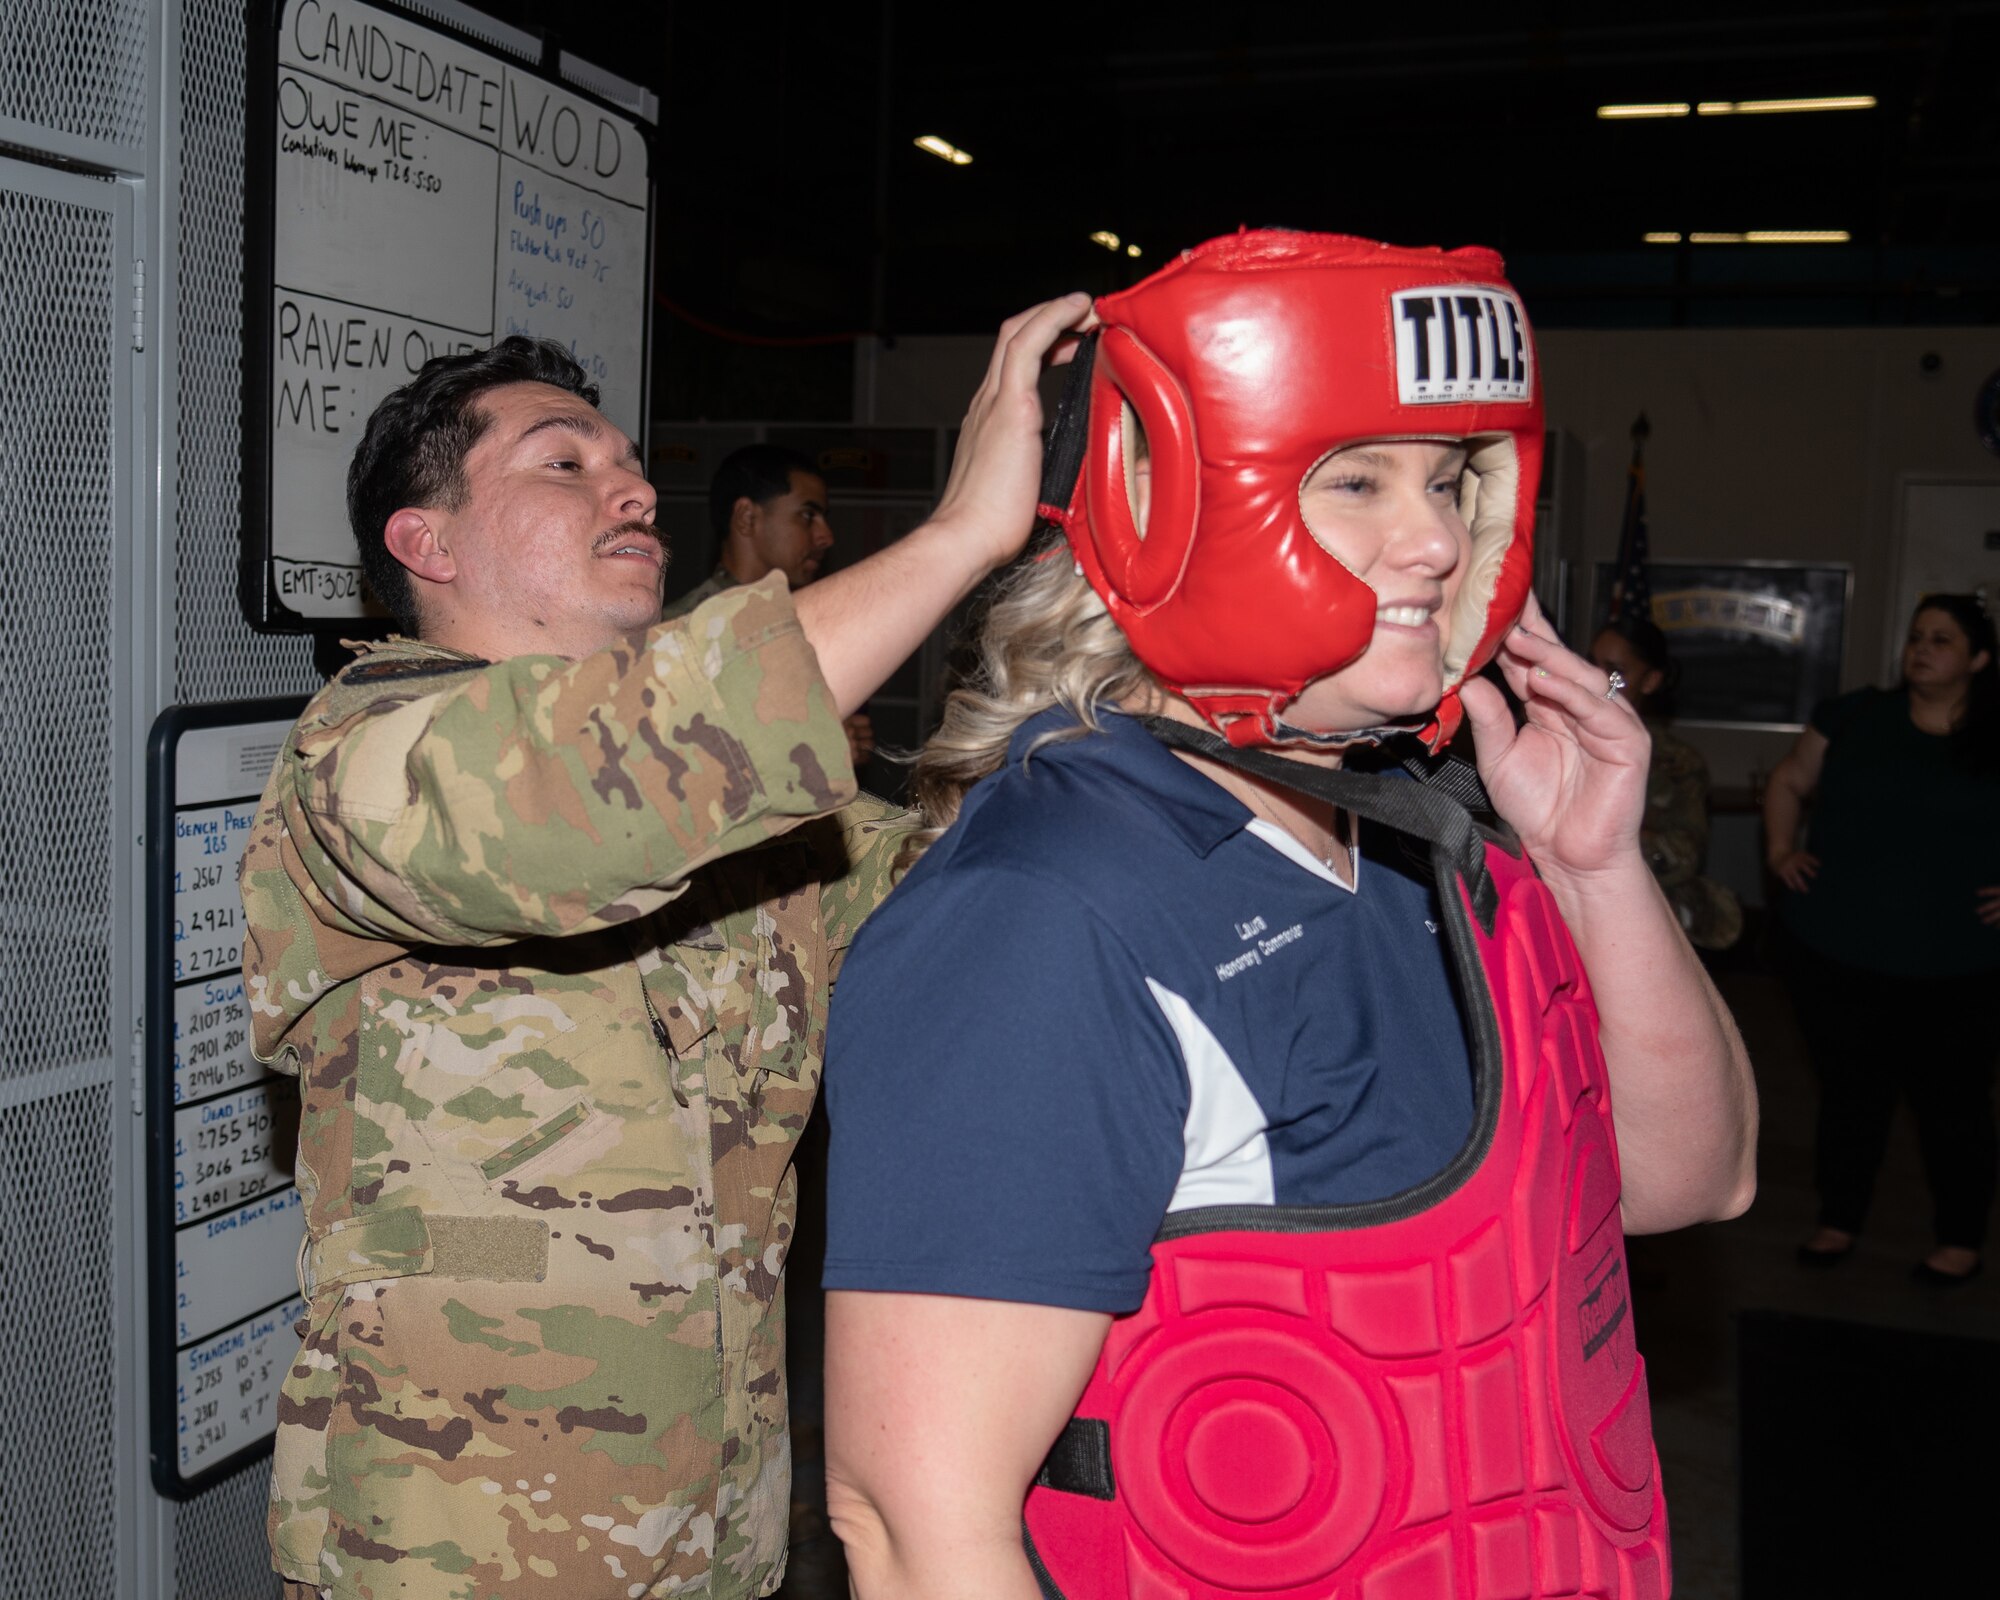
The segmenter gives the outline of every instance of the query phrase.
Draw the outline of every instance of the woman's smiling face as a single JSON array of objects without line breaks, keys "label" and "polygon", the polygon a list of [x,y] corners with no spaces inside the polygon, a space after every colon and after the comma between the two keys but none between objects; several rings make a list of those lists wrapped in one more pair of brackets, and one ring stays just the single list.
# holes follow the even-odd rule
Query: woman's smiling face
[{"label": "woman's smiling face", "polygon": [[1445,694],[1444,657],[1451,640],[1454,604],[1468,572],[1472,538],[1460,513],[1459,494],[1467,456],[1463,446],[1452,442],[1399,440],[1356,443],[1331,453],[1311,469],[1300,489],[1300,506],[1306,526],[1323,549],[1376,594],[1374,630],[1363,653],[1342,669],[1308,684],[1283,714],[1286,722],[1307,732],[1342,732],[1370,728],[1431,711]]}]

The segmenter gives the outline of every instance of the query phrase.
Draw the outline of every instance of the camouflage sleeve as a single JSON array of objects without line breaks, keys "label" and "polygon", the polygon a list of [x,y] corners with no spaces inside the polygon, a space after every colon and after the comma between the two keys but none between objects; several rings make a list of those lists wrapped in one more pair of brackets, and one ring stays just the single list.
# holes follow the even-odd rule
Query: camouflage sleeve
[{"label": "camouflage sleeve", "polygon": [[729,591],[683,620],[661,624],[586,659],[526,656],[443,678],[416,698],[390,698],[345,715],[336,699],[327,715],[300,725],[285,810],[322,923],[374,938],[477,945],[536,935],[569,934],[637,918],[665,903],[692,869],[845,804],[856,793],[841,723],[779,575]]},{"label": "camouflage sleeve", "polygon": [[1705,857],[1708,838],[1708,775],[1705,761],[1697,750],[1677,738],[1656,736],[1641,834],[1641,850],[1660,885],[1669,889],[1691,881],[1699,874]]},{"label": "camouflage sleeve", "polygon": [[841,875],[824,880],[821,893],[822,913],[830,949],[843,950],[852,942],[862,923],[884,900],[896,882],[895,862],[906,839],[923,824],[917,813],[901,810],[872,796],[864,794],[841,812],[847,869]]},{"label": "camouflage sleeve", "polygon": [[725,569],[719,569],[685,594],[667,602],[662,611],[662,620],[674,620],[687,615],[716,596],[737,586],[736,581]]}]

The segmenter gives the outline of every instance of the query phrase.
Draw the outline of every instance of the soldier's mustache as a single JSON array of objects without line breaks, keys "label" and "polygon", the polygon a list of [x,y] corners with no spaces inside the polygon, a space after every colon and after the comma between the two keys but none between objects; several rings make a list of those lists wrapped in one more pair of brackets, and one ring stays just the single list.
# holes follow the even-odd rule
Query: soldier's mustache
[{"label": "soldier's mustache", "polygon": [[592,550],[593,555],[635,535],[642,536],[659,550],[662,569],[669,564],[671,558],[668,544],[655,527],[639,519],[629,519],[599,534],[593,541]]}]

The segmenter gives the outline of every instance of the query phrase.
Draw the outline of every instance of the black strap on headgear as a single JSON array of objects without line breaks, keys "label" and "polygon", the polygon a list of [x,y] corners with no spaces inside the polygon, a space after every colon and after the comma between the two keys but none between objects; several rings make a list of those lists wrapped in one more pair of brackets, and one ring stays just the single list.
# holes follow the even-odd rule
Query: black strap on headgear
[{"label": "black strap on headgear", "polygon": [[1290,790],[1330,802],[1371,821],[1429,843],[1432,866],[1441,889],[1454,877],[1463,880],[1474,916],[1482,931],[1491,936],[1497,909],[1497,892],[1487,863],[1483,838],[1470,813],[1456,800],[1422,782],[1408,782],[1294,761],[1259,750],[1234,746],[1212,731],[1158,716],[1144,716],[1138,720],[1164,745],[1202,755]]},{"label": "black strap on headgear", "polygon": [[1056,527],[1049,513],[1066,510],[1070,505],[1088,445],[1088,421],[1091,383],[1098,333],[1093,331],[1082,336],[1069,367],[1056,414],[1045,441],[1043,469],[1038,504],[1044,513],[1038,530]]}]

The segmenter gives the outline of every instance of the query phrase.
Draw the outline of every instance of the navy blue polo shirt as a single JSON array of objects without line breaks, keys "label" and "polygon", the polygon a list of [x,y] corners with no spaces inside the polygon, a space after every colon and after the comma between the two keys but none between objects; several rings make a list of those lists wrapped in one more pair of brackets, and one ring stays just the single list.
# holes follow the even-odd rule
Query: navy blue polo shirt
[{"label": "navy blue polo shirt", "polygon": [[1350,890],[1308,852],[1120,714],[1091,734],[1059,710],[1034,718],[1016,735],[1006,766],[969,792],[961,816],[868,921],[847,957],[833,997],[824,1088],[831,1127],[827,1288],[961,1295],[1123,1313],[1145,1295],[1152,1242],[1168,1212],[1215,1204],[1342,1204],[1388,1198],[1433,1177],[1470,1137],[1473,1075],[1433,885],[1418,847],[1363,825]]}]

